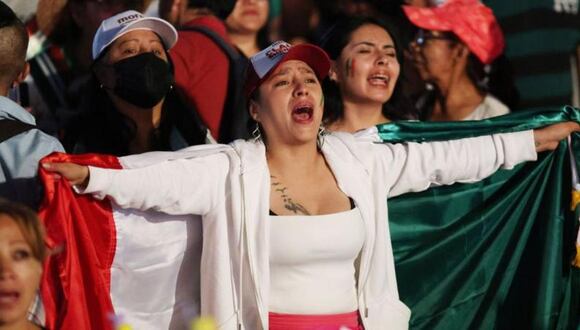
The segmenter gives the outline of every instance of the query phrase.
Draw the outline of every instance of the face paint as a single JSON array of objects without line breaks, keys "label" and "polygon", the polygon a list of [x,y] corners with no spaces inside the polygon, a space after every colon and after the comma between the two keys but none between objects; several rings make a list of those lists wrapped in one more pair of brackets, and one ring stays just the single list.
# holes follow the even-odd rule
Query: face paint
[{"label": "face paint", "polygon": [[348,58],[350,59],[347,59],[346,64],[345,71],[346,69],[346,74],[347,76],[351,76],[352,68],[352,59]]}]

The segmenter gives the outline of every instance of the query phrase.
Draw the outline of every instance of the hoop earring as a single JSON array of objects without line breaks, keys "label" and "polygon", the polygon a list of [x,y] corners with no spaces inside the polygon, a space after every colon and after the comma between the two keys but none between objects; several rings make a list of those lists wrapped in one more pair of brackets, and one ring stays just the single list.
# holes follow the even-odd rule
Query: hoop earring
[{"label": "hoop earring", "polygon": [[253,141],[256,142],[260,141],[262,139],[261,134],[261,132],[260,127],[258,123],[256,123],[256,127],[255,128],[252,132],[251,134],[253,138]]},{"label": "hoop earring", "polygon": [[317,147],[320,151],[321,150],[324,144],[324,140],[325,140],[324,136],[327,134],[326,130],[324,126],[320,126],[318,129],[317,140]]}]

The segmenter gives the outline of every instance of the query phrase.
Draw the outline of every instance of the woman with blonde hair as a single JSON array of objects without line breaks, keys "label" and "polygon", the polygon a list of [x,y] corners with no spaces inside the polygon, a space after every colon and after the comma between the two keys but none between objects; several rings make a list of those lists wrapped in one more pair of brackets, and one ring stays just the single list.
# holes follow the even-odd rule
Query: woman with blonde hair
[{"label": "woman with blonde hair", "polygon": [[44,232],[41,224],[35,213],[23,205],[0,199],[0,329],[40,329],[39,325],[29,320],[29,311],[37,294],[42,273],[42,264],[46,255],[46,249],[44,243]]}]

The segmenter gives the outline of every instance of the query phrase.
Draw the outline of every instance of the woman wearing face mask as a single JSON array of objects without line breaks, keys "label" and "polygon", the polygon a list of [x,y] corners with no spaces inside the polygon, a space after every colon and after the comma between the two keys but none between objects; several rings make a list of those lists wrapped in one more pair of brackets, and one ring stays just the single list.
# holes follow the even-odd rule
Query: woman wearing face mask
[{"label": "woman wearing face mask", "polygon": [[205,143],[205,131],[197,118],[181,104],[172,87],[173,79],[172,67],[167,52],[176,42],[177,34],[174,28],[167,22],[158,18],[146,17],[135,11],[125,11],[103,21],[94,38],[92,53],[94,59],[92,80],[89,82],[84,115],[68,130],[64,143],[76,153],[89,152],[107,153],[119,156],[157,150],[176,150],[190,145]]},{"label": "woman wearing face mask", "polygon": [[352,132],[394,120],[403,120],[416,119],[417,115],[410,103],[403,95],[400,90],[399,76],[401,69],[402,59],[398,45],[388,25],[379,19],[354,17],[339,20],[327,33],[323,39],[322,46],[333,61],[329,76],[323,83],[323,87],[326,98],[326,104],[324,124],[330,130]]},{"label": "woman wearing face mask", "polygon": [[349,329],[407,329],[411,311],[399,300],[388,227],[386,199],[406,192],[423,190],[433,183],[440,184],[481,179],[501,167],[511,167],[520,161],[536,159],[536,152],[556,147],[558,141],[579,127],[574,123],[565,123],[538,130],[452,141],[421,144],[376,144],[349,134],[319,135],[324,105],[320,80],[325,78],[330,67],[330,60],[320,48],[306,44],[295,46],[278,41],[251,58],[246,86],[250,114],[256,122],[255,139],[250,141],[237,140],[231,144],[189,149],[178,158],[143,168],[127,170],[110,170],[67,163],[44,163],[44,168],[58,173],[78,188],[99,198],[109,197],[122,207],[156,210],[172,214],[200,214],[203,222],[204,247],[202,251],[201,293],[201,312],[215,318],[221,329]]},{"label": "woman wearing face mask", "polygon": [[0,199],[0,329],[13,329],[17,330],[40,329],[38,325],[28,320],[28,312],[35,298],[40,282],[42,271],[42,263],[45,257],[44,234],[39,220],[34,212],[19,204]]},{"label": "woman wearing face mask", "polygon": [[266,24],[268,23],[269,4],[269,0],[237,0],[234,8],[232,12],[225,21],[229,38],[233,44],[237,47],[244,56],[248,57],[252,56],[268,45]]},{"label": "woman wearing face mask", "polygon": [[410,21],[419,28],[414,41],[410,45],[411,55],[420,76],[427,84],[427,92],[417,99],[417,103],[421,111],[421,119],[439,121],[470,120],[479,120],[509,113],[509,108],[496,97],[501,97],[510,103],[518,97],[510,75],[503,75],[504,62],[493,63],[502,54],[504,47],[504,38],[499,26],[491,10],[477,0],[449,0],[439,7],[427,8],[408,6],[402,8]]}]

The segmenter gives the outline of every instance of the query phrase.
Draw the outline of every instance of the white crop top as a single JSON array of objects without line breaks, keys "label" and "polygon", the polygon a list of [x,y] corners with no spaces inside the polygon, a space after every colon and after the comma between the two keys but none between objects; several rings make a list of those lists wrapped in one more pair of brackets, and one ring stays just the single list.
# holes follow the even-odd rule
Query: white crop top
[{"label": "white crop top", "polygon": [[356,207],[351,210],[327,215],[309,216],[271,216],[270,253],[270,304],[269,308],[271,312],[293,314],[334,314],[351,312],[358,309],[355,270],[355,261],[363,246],[365,239],[365,227],[359,211]]}]

